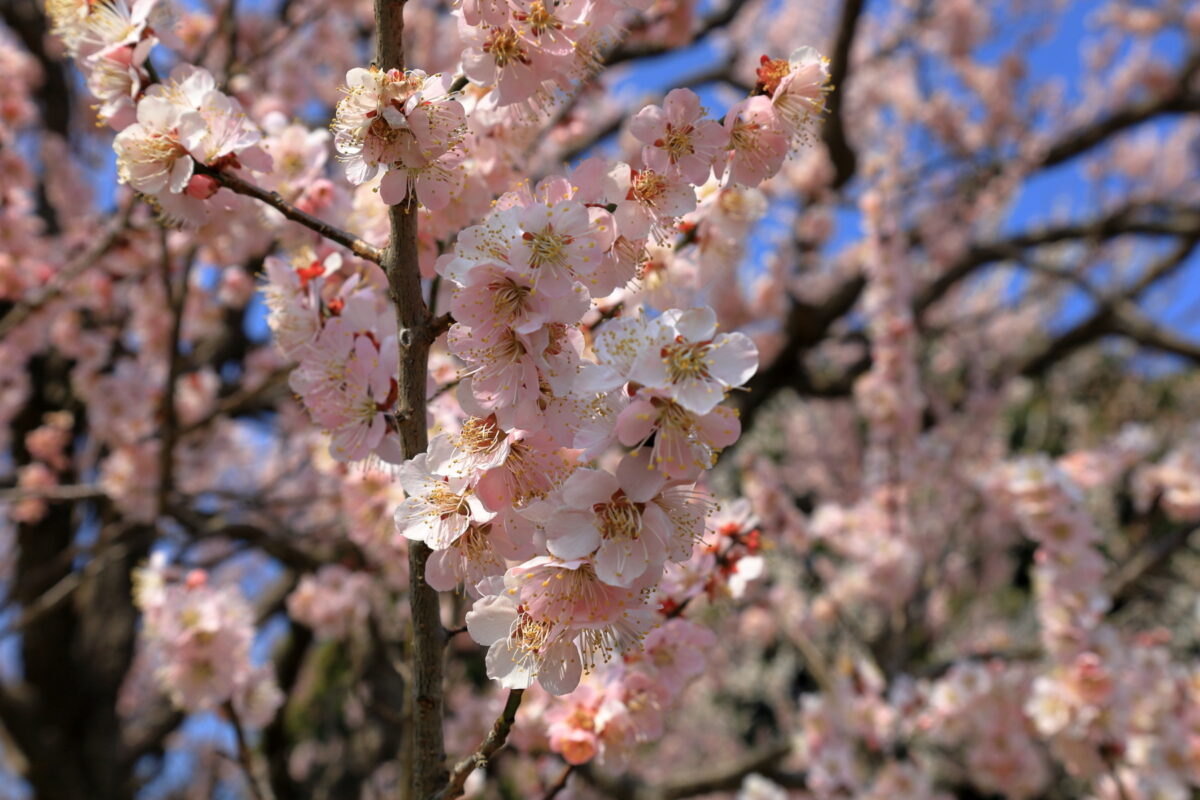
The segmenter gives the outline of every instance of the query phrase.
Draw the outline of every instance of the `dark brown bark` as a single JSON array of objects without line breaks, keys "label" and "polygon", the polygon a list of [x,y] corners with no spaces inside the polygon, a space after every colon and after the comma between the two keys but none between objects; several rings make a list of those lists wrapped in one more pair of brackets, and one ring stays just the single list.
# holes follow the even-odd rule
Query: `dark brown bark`
[{"label": "dark brown bark", "polygon": [[[405,457],[412,458],[427,448],[426,407],[426,386],[429,349],[437,331],[422,296],[417,249],[417,208],[410,192],[407,202],[389,208],[391,238],[381,263],[387,275],[398,326],[399,359],[397,419]],[[425,582],[425,566],[431,550],[421,542],[409,543],[409,569],[412,634],[409,653],[412,670],[411,723],[409,732],[410,798],[417,800],[433,795],[446,784],[448,777],[443,739],[443,634],[438,593]],[[405,0],[375,0],[377,35],[376,66],[383,70],[404,69],[403,18]]]}]

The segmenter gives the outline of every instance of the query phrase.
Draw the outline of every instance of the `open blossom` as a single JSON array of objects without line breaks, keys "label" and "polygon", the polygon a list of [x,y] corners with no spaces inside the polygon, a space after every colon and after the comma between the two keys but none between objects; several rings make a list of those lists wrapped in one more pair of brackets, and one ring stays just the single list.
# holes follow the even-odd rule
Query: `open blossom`
[{"label": "open blossom", "polygon": [[355,185],[363,184],[378,175],[381,170],[388,171],[381,191],[384,201],[392,204],[402,202],[414,185],[420,200],[441,207],[461,184],[460,167],[461,157],[449,155],[462,140],[465,130],[465,117],[462,104],[448,96],[448,79],[439,75],[430,76],[419,70],[382,70],[353,68],[347,73],[345,95],[338,103],[333,127],[335,147],[346,166],[347,178]]},{"label": "open blossom", "polygon": [[574,690],[584,670],[638,645],[653,623],[653,612],[645,604],[640,590],[658,576],[651,576],[629,588],[610,586],[599,579],[591,562],[581,559],[567,561],[541,556],[509,570],[502,579],[491,579],[479,587],[482,595],[467,616],[468,630],[477,643],[488,645],[487,674],[507,688],[525,688],[536,679],[551,694],[564,694]]},{"label": "open blossom", "polygon": [[616,476],[600,470],[579,469],[562,485],[561,506],[546,521],[547,546],[552,554],[567,560],[592,556],[597,576],[606,583],[616,586],[629,586],[653,566],[660,566],[665,561],[672,528],[663,509],[651,501],[663,487],[663,479],[656,473],[647,474],[632,461],[632,467],[620,470]]},{"label": "open blossom", "polygon": [[[257,144],[261,139],[261,131],[247,117],[239,102],[216,88],[214,78],[204,70],[196,70],[193,74],[182,73],[191,85],[186,95],[195,106],[180,117],[178,124],[179,135],[191,154],[200,162],[212,166],[246,167],[262,172],[270,171],[271,159]],[[182,67],[177,67],[172,73],[172,82],[178,82]]]},{"label": "open blossom", "polygon": [[480,597],[479,584],[488,578],[502,576],[507,569],[507,561],[523,561],[533,557],[535,551],[531,536],[521,535],[528,531],[518,531],[514,525],[507,525],[498,517],[489,522],[474,523],[447,548],[434,551],[429,557],[426,567],[426,580],[431,587],[438,591],[452,591],[461,585],[472,598]]},{"label": "open blossom", "polygon": [[560,754],[567,763],[577,765],[584,764],[595,758],[601,747],[600,734],[603,728],[603,718],[601,710],[605,697],[603,693],[590,683],[583,683],[565,701],[551,707],[544,715],[551,749]]},{"label": "open blossom", "polygon": [[683,408],[700,415],[709,414],[724,398],[726,390],[744,384],[757,368],[757,349],[749,338],[739,332],[716,335],[716,315],[709,307],[685,311],[669,310],[656,320],[657,330],[650,345],[640,352],[631,366],[628,378],[650,389],[662,390]]},{"label": "open blossom", "polygon": [[531,283],[534,291],[545,293],[555,299],[571,295],[575,281],[582,283],[590,295],[597,297],[606,295],[615,287],[615,281],[605,253],[613,242],[613,227],[611,217],[603,209],[590,209],[578,202],[567,200],[546,205],[537,203],[503,212],[515,229],[508,260],[514,270]]},{"label": "open blossom", "polygon": [[755,186],[778,172],[789,150],[789,141],[773,105],[767,97],[755,96],[736,104],[728,111],[724,123],[730,145],[728,170],[730,181],[747,186]]},{"label": "open blossom", "polygon": [[431,445],[429,451],[418,455],[400,467],[399,478],[407,497],[394,513],[398,530],[407,538],[424,542],[433,550],[447,549],[465,533],[472,522],[488,522],[495,516],[483,506],[465,477],[453,477],[436,474],[430,467],[444,461],[443,452],[450,445],[444,437],[438,437]]},{"label": "open blossom", "polygon": [[337,460],[356,461],[365,458],[378,446],[388,430],[385,414],[392,412],[396,397],[397,386],[393,373],[395,342],[390,339],[378,346],[366,336],[358,336],[346,366],[345,379],[332,403],[328,404],[318,420],[329,427],[332,436],[331,451]]},{"label": "open blossom", "polygon": [[51,0],[45,4],[55,34],[60,37],[72,55],[81,59],[98,54],[105,54],[124,47],[136,45],[153,30],[163,32],[169,31],[175,15],[174,4],[168,0]]},{"label": "open blossom", "polygon": [[630,130],[635,137],[645,145],[642,152],[643,161],[647,167],[660,173],[679,175],[688,182],[699,185],[708,180],[713,163],[726,143],[728,135],[718,122],[702,118],[704,112],[697,95],[689,89],[675,89],[668,93],[662,107],[651,105],[644,108],[634,117]]},{"label": "open blossom", "polygon": [[156,195],[167,192],[180,193],[186,188],[193,172],[194,162],[179,137],[177,130],[179,119],[186,110],[158,95],[149,94],[137,104],[137,122],[118,133],[114,141],[119,179],[137,191],[149,195]]},{"label": "open blossom", "polygon": [[250,722],[260,726],[270,721],[282,700],[271,673],[264,673],[254,668],[250,655],[254,632],[253,614],[244,597],[232,586],[215,587],[209,583],[207,574],[200,570],[189,573],[184,581],[169,580],[164,559],[157,557],[134,574],[134,599],[146,619],[141,638],[155,666],[158,679],[176,706],[188,712],[214,709],[226,702],[250,701],[256,712]]},{"label": "open blossom", "polygon": [[631,662],[639,668],[652,671],[657,681],[672,691],[681,691],[688,682],[703,672],[707,662],[705,654],[717,644],[716,636],[710,629],[681,618],[675,618],[667,621],[647,635],[643,644],[643,651]]},{"label": "open blossom", "polygon": [[106,49],[80,62],[85,71],[89,91],[100,101],[96,110],[98,118],[119,131],[136,121],[134,100],[141,92],[149,77],[144,65],[156,40],[152,36],[137,43],[114,49]]},{"label": "open blossom", "polygon": [[182,63],[174,68],[168,81],[152,86],[137,104],[136,121],[119,132],[114,141],[119,179],[138,191],[153,198],[168,217],[195,223],[205,221],[208,211],[207,201],[219,190],[219,184],[210,176],[194,174],[194,159],[214,167],[245,167],[262,171],[270,170],[270,159],[257,145],[260,135],[256,126],[248,120],[237,101],[216,90],[213,75],[202,69]]},{"label": "open blossom", "polygon": [[786,59],[773,59],[763,56],[758,73],[758,85],[770,99],[793,141],[803,141],[808,138],[815,123],[824,112],[826,95],[829,91],[829,61],[813,48],[805,46],[797,49]]},{"label": "open blossom", "polygon": [[353,571],[339,565],[324,565],[313,575],[304,576],[295,590],[287,598],[288,613],[295,619],[311,628],[320,636],[342,639],[360,627],[370,611],[370,596],[371,578],[363,572]]},{"label": "open blossom", "polygon": [[520,29],[505,23],[473,26],[467,23],[465,17],[460,15],[459,33],[464,47],[462,61],[464,73],[473,83],[494,88],[497,105],[504,106],[528,101],[543,92],[543,82],[565,77],[571,66],[573,59],[571,52],[552,52],[531,41],[530,28],[523,24]]},{"label": "open blossom", "polygon": [[717,406],[706,414],[695,414],[671,399],[660,397],[649,391],[641,391],[620,413],[617,420],[617,434],[622,445],[639,448],[652,438],[650,463],[668,479],[686,479],[712,467],[721,449],[734,443],[740,435],[741,426],[735,411],[725,406]]},{"label": "open blossom", "polygon": [[549,297],[545,292],[534,292],[533,275],[523,276],[504,265],[486,262],[477,265],[466,273],[464,285],[456,289],[451,299],[451,311],[457,321],[481,334],[499,328],[510,328],[518,333],[530,333],[546,324],[555,322],[570,323],[579,320],[587,310],[589,297],[582,284],[574,283],[568,296]]},{"label": "open blossom", "polygon": [[631,240],[644,239],[649,236],[661,242],[667,241],[679,218],[695,210],[697,201],[694,188],[683,180],[651,169],[637,170],[622,162],[612,169],[611,177],[624,195],[624,200],[618,203],[617,209],[614,213],[621,235]]}]

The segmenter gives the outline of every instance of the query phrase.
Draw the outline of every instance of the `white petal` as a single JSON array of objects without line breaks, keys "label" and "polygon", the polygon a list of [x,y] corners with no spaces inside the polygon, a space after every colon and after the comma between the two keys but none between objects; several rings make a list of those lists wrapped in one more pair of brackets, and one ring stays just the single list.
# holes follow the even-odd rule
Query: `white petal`
[{"label": "white petal", "polygon": [[490,648],[485,659],[486,669],[488,677],[497,680],[502,687],[512,689],[526,689],[532,684],[533,674],[524,666],[514,661],[513,657],[516,651],[509,646],[507,639],[495,642]]},{"label": "white petal", "polygon": [[590,512],[564,510],[553,515],[546,525],[547,547],[553,555],[566,560],[582,558],[591,554],[600,543],[601,536],[594,523],[595,516]]},{"label": "white petal", "polygon": [[507,639],[517,616],[516,608],[512,600],[504,596],[485,596],[474,603],[472,610],[465,615],[469,635],[479,644],[488,645]]},{"label": "white petal", "polygon": [[560,640],[546,649],[542,665],[538,675],[538,680],[542,687],[551,694],[559,696],[569,694],[578,686],[582,673],[582,664],[578,649],[574,643]]}]

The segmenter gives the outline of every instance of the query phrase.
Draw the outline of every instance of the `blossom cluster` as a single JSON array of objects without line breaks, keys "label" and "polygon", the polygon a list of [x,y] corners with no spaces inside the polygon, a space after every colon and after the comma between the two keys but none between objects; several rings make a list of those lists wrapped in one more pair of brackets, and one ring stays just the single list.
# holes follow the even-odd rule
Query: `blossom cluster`
[{"label": "blossom cluster", "polygon": [[668,564],[687,561],[704,532],[711,501],[696,481],[740,432],[736,417],[722,402],[729,391],[746,383],[757,365],[757,347],[742,333],[717,333],[716,312],[706,307],[618,317],[596,326],[589,340],[579,325],[590,305],[637,277],[651,243],[663,246],[697,204],[697,187],[716,177],[730,182],[731,140],[718,123],[706,119],[693,92],[678,89],[636,116],[631,131],[645,144],[639,166],[590,158],[567,176],[554,176],[503,195],[485,220],[460,232],[455,248],[438,259],[436,271],[453,285],[448,350],[466,366],[457,396],[468,418],[400,469],[407,498],[395,514],[400,531],[432,548],[426,579],[437,590],[463,585],[476,600],[466,620],[472,638],[488,647],[488,674],[509,688],[525,688],[535,680],[554,695],[574,691],[582,675],[616,654],[634,654],[656,620],[647,600]]},{"label": "blossom cluster", "polygon": [[280,351],[297,364],[288,381],[314,419],[331,437],[330,452],[338,461],[358,461],[374,455],[396,464],[401,460],[399,442],[388,421],[397,397],[396,367],[398,355],[395,317],[382,292],[387,280],[377,266],[367,263],[355,271],[337,252],[318,259],[312,251],[303,250],[289,263],[273,256],[266,258],[268,321]]},{"label": "blossom cluster", "polygon": [[252,609],[234,586],[213,586],[204,570],[192,570],[182,580],[174,579],[160,553],[135,573],[135,601],[143,616],[142,636],[146,653],[159,684],[178,708],[188,712],[216,710],[229,705],[242,723],[260,728],[271,720],[284,699],[270,667],[253,664],[250,653],[255,627]]}]

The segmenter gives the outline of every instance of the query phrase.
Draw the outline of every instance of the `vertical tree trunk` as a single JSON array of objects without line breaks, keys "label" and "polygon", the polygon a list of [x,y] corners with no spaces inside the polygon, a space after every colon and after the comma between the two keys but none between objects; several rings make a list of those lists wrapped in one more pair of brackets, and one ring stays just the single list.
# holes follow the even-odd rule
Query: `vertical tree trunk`
[{"label": "vertical tree trunk", "polygon": [[[430,315],[422,297],[417,250],[417,208],[411,192],[405,203],[389,208],[390,240],[382,265],[388,277],[391,301],[395,307],[399,333],[398,413],[400,420],[400,435],[406,457],[411,458],[427,449],[426,406],[427,359],[433,336]],[[425,581],[425,565],[431,551],[423,542],[409,542],[410,603],[412,619],[412,722],[407,735],[411,768],[409,783],[411,800],[423,800],[441,788],[448,778],[442,732],[442,687],[443,639],[438,595]],[[377,31],[376,66],[383,70],[404,68],[403,23],[404,0],[374,0]]]}]

